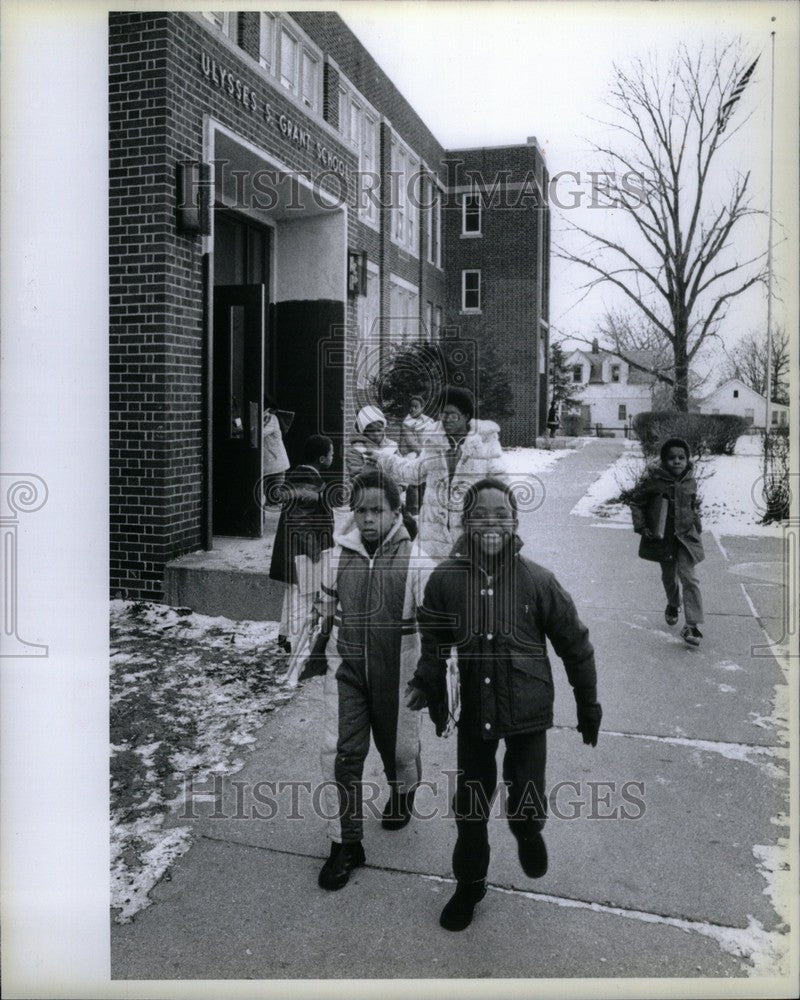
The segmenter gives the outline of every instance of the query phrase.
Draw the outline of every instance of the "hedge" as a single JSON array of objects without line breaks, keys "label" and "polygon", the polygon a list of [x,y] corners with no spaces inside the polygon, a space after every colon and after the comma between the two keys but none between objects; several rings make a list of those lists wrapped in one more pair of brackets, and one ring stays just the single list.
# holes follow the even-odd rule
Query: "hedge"
[{"label": "hedge", "polygon": [[705,454],[718,455],[732,455],[738,439],[748,428],[750,423],[746,418],[729,414],[706,414],[671,411],[654,411],[640,413],[634,417],[632,424],[634,432],[641,443],[644,454],[647,458],[658,455],[663,440],[672,437],[679,437],[686,440],[693,456],[701,457]]}]

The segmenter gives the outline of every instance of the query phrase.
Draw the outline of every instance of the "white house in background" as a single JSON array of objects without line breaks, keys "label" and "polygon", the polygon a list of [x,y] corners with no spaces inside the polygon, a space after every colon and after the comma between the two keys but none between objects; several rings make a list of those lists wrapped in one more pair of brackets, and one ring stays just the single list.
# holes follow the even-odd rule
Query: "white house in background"
[{"label": "white house in background", "polygon": [[[619,357],[599,348],[596,339],[590,350],[575,350],[564,360],[570,372],[575,394],[580,400],[585,430],[595,429],[597,425],[609,432],[614,431],[616,436],[621,436],[637,414],[652,410],[652,395],[656,380],[653,376],[629,365]],[[632,361],[651,366],[656,358],[654,352],[641,350],[628,352]]]},{"label": "white house in background", "polygon": [[[755,427],[764,427],[766,410],[766,397],[756,392],[740,380],[733,378],[718,386],[714,391],[698,400],[697,407],[700,413],[709,414],[731,414],[748,418]],[[773,402],[770,406],[771,426],[788,426],[788,406]]]}]

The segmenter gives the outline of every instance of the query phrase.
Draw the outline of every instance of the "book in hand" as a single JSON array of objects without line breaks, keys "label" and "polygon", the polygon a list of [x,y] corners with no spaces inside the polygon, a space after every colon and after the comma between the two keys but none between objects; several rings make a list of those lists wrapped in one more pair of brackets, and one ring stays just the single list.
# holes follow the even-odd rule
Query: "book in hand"
[{"label": "book in hand", "polygon": [[668,509],[668,499],[665,497],[661,497],[659,503],[655,505],[655,514],[651,528],[654,538],[658,540],[662,540],[665,533]]}]

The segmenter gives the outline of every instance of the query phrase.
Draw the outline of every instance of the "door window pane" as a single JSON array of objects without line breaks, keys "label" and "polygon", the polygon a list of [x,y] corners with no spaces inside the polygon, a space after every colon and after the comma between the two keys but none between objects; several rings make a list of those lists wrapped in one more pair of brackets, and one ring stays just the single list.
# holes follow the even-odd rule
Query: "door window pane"
[{"label": "door window pane", "polygon": [[245,351],[244,334],[244,306],[231,306],[229,321],[229,346],[230,368],[229,393],[230,409],[230,438],[243,438],[245,433],[244,382]]},{"label": "door window pane", "polygon": [[223,216],[218,215],[215,219],[214,230],[214,279],[216,285],[236,285],[245,283],[244,257],[245,255],[243,226]]}]

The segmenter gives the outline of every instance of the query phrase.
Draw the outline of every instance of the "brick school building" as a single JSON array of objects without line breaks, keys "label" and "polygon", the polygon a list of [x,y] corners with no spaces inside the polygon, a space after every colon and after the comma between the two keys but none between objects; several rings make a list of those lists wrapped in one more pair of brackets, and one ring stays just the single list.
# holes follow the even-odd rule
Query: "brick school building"
[{"label": "brick school building", "polygon": [[215,536],[260,536],[257,487],[262,471],[261,415],[265,399],[295,415],[284,441],[294,465],[309,433],[332,436],[339,458],[359,407],[370,400],[372,383],[398,343],[458,336],[477,369],[482,346],[491,343],[511,382],[514,415],[501,421],[503,445],[531,445],[544,426],[547,407],[549,210],[547,170],[535,139],[510,147],[446,150],[338,15],[328,12],[112,12],[109,16],[111,590],[127,598],[163,598],[166,564],[185,553],[213,549]]}]

